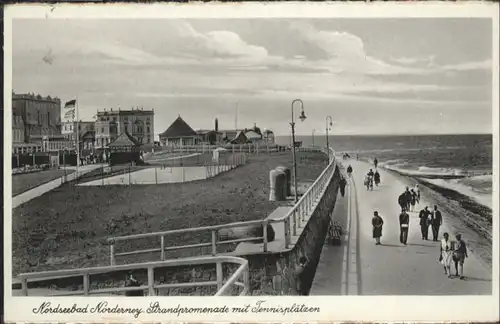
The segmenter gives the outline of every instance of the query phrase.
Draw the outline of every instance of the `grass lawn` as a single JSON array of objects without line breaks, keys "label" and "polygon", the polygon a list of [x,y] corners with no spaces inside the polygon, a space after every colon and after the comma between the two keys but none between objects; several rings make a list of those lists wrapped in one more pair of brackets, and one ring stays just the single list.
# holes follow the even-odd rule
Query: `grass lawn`
[{"label": "grass lawn", "polygon": [[[30,201],[13,210],[13,233],[12,237],[13,259],[13,273],[82,267],[86,266],[107,265],[109,261],[109,247],[104,243],[107,238],[114,236],[228,223],[238,221],[262,219],[268,216],[281,202],[269,202],[269,171],[279,165],[291,166],[291,152],[283,152],[249,157],[247,164],[238,168],[210,179],[187,183],[152,185],[89,187],[80,187],[67,184]],[[318,153],[298,153],[298,181],[315,181],[326,165],[326,158]],[[168,245],[203,242],[210,237],[210,233],[196,235],[180,235],[167,241]],[[116,248],[119,252],[127,244],[126,248],[145,248],[149,246],[160,246],[155,242],[143,242],[139,240],[122,243]],[[182,256],[197,254],[199,250],[183,250]]]},{"label": "grass lawn", "polygon": [[[12,196],[15,196],[19,194],[29,190],[33,188],[51,181],[58,178],[62,177],[65,173],[63,169],[57,170],[48,170],[37,172],[22,174],[12,175]],[[66,174],[70,174],[74,172],[73,170],[66,170]]]}]

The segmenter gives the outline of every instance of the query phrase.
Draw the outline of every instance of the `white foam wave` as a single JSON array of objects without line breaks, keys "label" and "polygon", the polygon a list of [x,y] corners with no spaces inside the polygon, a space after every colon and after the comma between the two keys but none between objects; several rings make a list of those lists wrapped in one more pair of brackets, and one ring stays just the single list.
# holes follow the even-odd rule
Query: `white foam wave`
[{"label": "white foam wave", "polygon": [[492,192],[491,188],[492,184],[492,176],[483,175],[460,179],[447,180],[441,179],[424,179],[428,182],[438,186],[456,191],[473,199],[477,202],[492,209]]},{"label": "white foam wave", "polygon": [[392,160],[392,163],[381,163],[381,166],[387,169],[395,171],[402,174],[410,176],[423,177],[446,177],[455,176],[459,177],[461,176],[465,177],[467,174],[466,172],[460,169],[452,168],[435,168],[422,166],[414,169],[403,168],[409,163],[401,162],[395,162],[399,160]]}]

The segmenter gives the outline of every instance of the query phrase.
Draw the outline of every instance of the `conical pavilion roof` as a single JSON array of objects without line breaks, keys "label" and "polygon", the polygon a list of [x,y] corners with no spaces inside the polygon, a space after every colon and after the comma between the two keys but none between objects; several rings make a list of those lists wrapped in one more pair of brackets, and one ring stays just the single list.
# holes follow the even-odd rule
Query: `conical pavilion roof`
[{"label": "conical pavilion roof", "polygon": [[166,131],[161,134],[160,135],[160,136],[168,138],[184,137],[197,136],[197,133],[179,116],[169,127]]}]

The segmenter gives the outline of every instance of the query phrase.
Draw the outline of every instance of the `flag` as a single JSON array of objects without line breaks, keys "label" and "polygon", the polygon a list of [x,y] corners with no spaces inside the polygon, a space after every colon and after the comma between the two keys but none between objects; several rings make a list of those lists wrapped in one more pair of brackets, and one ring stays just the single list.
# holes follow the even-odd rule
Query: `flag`
[{"label": "flag", "polygon": [[67,102],[66,101],[64,108],[65,109],[74,109],[76,106],[76,100],[71,100]]}]

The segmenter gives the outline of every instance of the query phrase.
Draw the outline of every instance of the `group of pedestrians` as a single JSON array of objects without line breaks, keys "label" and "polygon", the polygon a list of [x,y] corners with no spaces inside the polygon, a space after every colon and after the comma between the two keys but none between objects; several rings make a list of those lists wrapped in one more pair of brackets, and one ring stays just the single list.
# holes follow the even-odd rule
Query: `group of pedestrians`
[{"label": "group of pedestrians", "polygon": [[415,207],[420,201],[420,192],[418,184],[416,184],[415,188],[409,189],[409,187],[406,187],[406,189],[398,198],[398,204],[400,205],[401,209],[406,211],[409,212],[413,212],[415,211]]},{"label": "group of pedestrians", "polygon": [[442,215],[438,208],[436,204],[432,213],[426,205],[419,213],[419,217],[420,221],[419,224],[421,228],[422,240],[428,240],[429,227],[431,227],[433,236],[433,241],[438,241],[439,234],[439,230],[443,222]]},{"label": "group of pedestrians", "polygon": [[463,274],[464,263],[466,258],[468,258],[467,247],[460,234],[455,234],[456,241],[451,240],[448,233],[444,233],[441,241],[439,257],[438,261],[439,260],[443,266],[445,275],[448,275],[448,278],[453,278],[451,271],[452,262],[454,264],[455,272],[455,276],[460,278],[462,280],[466,279]]}]

